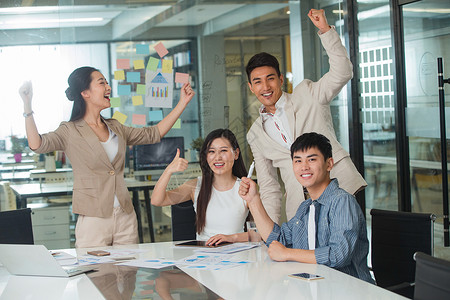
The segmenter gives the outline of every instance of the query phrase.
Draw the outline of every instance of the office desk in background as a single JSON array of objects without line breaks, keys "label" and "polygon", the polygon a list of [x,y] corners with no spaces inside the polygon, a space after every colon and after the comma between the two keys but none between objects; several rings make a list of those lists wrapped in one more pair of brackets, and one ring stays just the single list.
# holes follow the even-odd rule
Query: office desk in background
[{"label": "office desk in background", "polygon": [[[37,183],[11,184],[10,187],[16,196],[17,208],[23,208],[27,207],[28,198],[41,197],[51,197],[68,195],[72,195],[73,191],[73,181],[65,181],[67,182],[51,183]],[[151,242],[155,241],[153,226],[153,222],[150,199],[150,192],[155,186],[156,182],[150,181],[140,181],[130,178],[126,178],[125,180],[128,190],[132,192],[133,196],[132,198],[133,204],[137,217],[139,238],[142,243],[143,239],[143,235],[141,213],[139,199],[139,191],[143,191],[144,195],[147,216],[149,225],[150,237]]]},{"label": "office desk in background", "polygon": [[[370,299],[377,299],[393,300],[406,298],[333,269],[322,265],[306,264],[294,262],[275,262],[268,257],[267,247],[263,246],[234,254],[233,259],[253,261],[249,264],[222,270],[198,270],[181,267],[181,283],[188,284],[190,279],[190,285],[184,288],[175,288],[171,291],[173,298],[190,299],[210,299],[205,289],[194,289],[200,285],[208,289],[216,295],[228,300],[241,299],[341,299],[351,300]],[[94,272],[77,276],[69,279],[20,276],[10,276],[5,269],[0,268],[0,299],[7,299],[114,299],[142,299],[156,296],[159,280],[170,268],[165,268],[160,270],[122,266],[106,266],[100,268],[99,275]],[[132,245],[127,245],[112,247],[125,249],[136,248],[149,250],[136,256],[141,259],[165,258],[178,260],[194,254],[193,248],[176,248],[172,242]],[[289,277],[288,275],[302,272],[322,275],[324,279],[309,282]],[[64,250],[73,255],[84,255],[88,249],[70,249]],[[123,297],[126,289],[128,297]],[[182,297],[183,293],[187,293],[186,298]]]}]

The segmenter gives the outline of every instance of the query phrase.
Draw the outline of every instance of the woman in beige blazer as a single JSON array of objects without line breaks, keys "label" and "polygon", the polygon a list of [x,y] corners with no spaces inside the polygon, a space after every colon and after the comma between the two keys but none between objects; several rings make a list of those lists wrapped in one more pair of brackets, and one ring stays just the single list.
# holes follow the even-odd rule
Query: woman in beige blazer
[{"label": "woman in beige blazer", "polygon": [[24,113],[27,136],[30,148],[37,153],[44,153],[57,150],[64,151],[71,162],[74,177],[72,205],[74,213],[79,214],[76,229],[76,247],[88,247],[138,243],[137,222],[130,196],[125,184],[124,175],[125,154],[129,145],[156,143],[168,132],[195,94],[189,84],[185,84],[181,91],[180,101],[168,115],[156,125],[151,127],[135,128],[125,126],[114,119],[105,119],[99,114],[103,109],[111,107],[110,100],[111,88],[105,78],[97,69],[90,67],[82,67],[73,71],[68,79],[69,87],[66,91],[67,98],[74,103],[71,117],[69,122],[62,122],[55,131],[40,135],[33,117],[32,104],[32,98],[33,94],[31,82],[25,82],[19,90],[24,104]]}]

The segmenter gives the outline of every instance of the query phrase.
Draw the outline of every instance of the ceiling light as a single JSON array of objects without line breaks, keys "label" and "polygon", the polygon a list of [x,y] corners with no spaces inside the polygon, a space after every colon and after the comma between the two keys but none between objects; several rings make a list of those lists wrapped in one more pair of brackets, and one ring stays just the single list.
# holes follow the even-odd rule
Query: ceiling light
[{"label": "ceiling light", "polygon": [[3,22],[4,24],[13,25],[18,25],[29,26],[35,24],[51,23],[55,23],[86,22],[101,22],[105,19],[101,18],[97,17],[98,18],[79,18],[57,19],[46,19],[26,20],[20,19],[9,21]]}]

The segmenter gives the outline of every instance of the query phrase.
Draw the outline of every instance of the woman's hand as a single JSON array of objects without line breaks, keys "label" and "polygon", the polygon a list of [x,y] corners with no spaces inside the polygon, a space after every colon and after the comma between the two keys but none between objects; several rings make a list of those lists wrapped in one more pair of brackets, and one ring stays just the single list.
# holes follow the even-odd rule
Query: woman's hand
[{"label": "woman's hand", "polygon": [[32,96],[33,98],[33,93],[32,82],[30,81],[25,81],[19,89],[19,93],[24,103],[24,105],[28,105],[31,106]]},{"label": "woman's hand", "polygon": [[214,246],[218,245],[223,242],[234,242],[234,235],[231,235],[217,234],[207,240],[206,245],[210,246]]},{"label": "woman's hand", "polygon": [[185,83],[182,87],[181,89],[180,102],[184,103],[186,105],[190,102],[195,94],[190,84],[189,83]]},{"label": "woman's hand", "polygon": [[183,172],[187,168],[188,164],[188,161],[180,156],[180,149],[177,148],[177,152],[173,160],[167,167],[168,172],[173,173],[179,172]]}]

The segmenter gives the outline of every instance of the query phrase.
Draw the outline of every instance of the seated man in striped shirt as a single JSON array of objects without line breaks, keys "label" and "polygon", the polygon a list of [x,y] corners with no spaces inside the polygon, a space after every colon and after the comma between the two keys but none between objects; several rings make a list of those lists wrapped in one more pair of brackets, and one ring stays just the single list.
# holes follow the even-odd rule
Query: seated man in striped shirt
[{"label": "seated man in striped shirt", "polygon": [[367,264],[367,258],[369,247],[367,236],[365,219],[360,208],[353,195],[340,188],[337,179],[330,179],[330,171],[333,167],[332,148],[328,139],[323,135],[313,132],[304,134],[298,137],[291,147],[291,155],[294,173],[300,184],[307,189],[311,199],[302,202],[293,218],[280,226],[273,222],[263,207],[255,182],[248,178],[242,178],[239,193],[247,202],[261,236],[269,247],[268,253],[274,261],[296,261],[304,263],[313,263],[326,265],[363,280],[373,283]]}]

